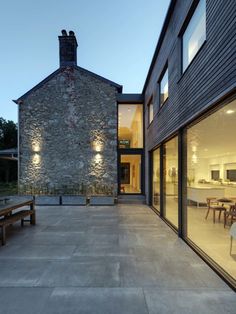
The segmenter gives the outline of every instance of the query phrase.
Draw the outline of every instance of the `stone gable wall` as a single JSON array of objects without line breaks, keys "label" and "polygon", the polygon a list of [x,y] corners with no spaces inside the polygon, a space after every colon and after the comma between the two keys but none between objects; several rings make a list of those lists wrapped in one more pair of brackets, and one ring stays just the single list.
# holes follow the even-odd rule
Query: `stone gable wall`
[{"label": "stone gable wall", "polygon": [[22,193],[63,193],[82,194],[87,190],[87,194],[117,194],[117,108],[116,99],[117,89],[81,69],[65,68],[49,81],[39,88],[28,95],[19,108],[20,151],[19,162],[19,185]]}]

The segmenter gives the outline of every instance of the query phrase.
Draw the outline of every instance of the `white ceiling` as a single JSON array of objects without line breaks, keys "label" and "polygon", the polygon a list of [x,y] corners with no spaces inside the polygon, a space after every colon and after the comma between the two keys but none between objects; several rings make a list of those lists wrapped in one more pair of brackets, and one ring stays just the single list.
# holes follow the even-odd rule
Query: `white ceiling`
[{"label": "white ceiling", "polygon": [[189,129],[187,133],[188,145],[188,154],[192,154],[195,150],[198,156],[198,157],[205,158],[220,157],[232,155],[235,155],[235,161],[236,159],[236,100],[235,100],[223,108],[208,117]]}]

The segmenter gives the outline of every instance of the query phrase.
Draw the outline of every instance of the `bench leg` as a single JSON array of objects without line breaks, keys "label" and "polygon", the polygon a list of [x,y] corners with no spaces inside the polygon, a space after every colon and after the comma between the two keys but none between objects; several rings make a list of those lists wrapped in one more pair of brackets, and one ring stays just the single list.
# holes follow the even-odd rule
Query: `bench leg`
[{"label": "bench leg", "polygon": [[24,219],[22,217],[21,222],[21,227],[24,227]]},{"label": "bench leg", "polygon": [[5,230],[6,232],[5,227],[6,226],[2,226],[1,235],[2,245],[5,245],[6,243],[6,233]]},{"label": "bench leg", "polygon": [[30,215],[30,224],[35,225],[36,223],[36,218],[35,211],[34,213]]}]

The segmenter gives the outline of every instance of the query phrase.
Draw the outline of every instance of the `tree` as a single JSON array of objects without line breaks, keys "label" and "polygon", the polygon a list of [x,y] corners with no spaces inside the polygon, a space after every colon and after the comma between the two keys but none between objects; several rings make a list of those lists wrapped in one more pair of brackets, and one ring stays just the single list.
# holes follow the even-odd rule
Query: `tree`
[{"label": "tree", "polygon": [[14,121],[8,120],[6,120],[1,117],[0,120],[0,149],[5,149],[16,148],[17,146],[17,126]]}]

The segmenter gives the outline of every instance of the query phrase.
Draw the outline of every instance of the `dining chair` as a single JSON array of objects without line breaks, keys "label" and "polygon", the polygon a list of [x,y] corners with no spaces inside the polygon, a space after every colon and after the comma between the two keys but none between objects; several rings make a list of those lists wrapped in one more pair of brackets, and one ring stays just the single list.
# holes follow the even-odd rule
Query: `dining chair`
[{"label": "dining chair", "polygon": [[205,219],[207,219],[210,211],[211,209],[213,212],[213,221],[215,224],[215,216],[217,210],[219,213],[218,219],[220,222],[221,214],[221,213],[226,211],[226,208],[224,206],[220,206],[218,200],[217,202],[217,198],[213,197],[208,197],[207,199],[206,197],[207,205],[208,209],[206,214]]},{"label": "dining chair", "polygon": [[229,233],[230,231],[230,255],[232,255],[232,251],[233,239],[236,239],[236,222],[234,223],[233,223],[231,227]]},{"label": "dining chair", "polygon": [[234,220],[236,220],[236,205],[231,205],[229,211],[225,211],[224,214],[224,229],[227,223],[227,220],[230,221],[230,225],[232,225]]}]

